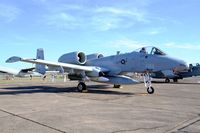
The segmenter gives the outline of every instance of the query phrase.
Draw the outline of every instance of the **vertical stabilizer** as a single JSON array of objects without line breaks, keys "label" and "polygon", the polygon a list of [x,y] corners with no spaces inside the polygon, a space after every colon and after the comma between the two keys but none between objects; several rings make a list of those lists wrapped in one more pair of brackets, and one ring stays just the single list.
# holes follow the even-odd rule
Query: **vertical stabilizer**
[{"label": "vertical stabilizer", "polygon": [[[36,72],[43,74],[47,73],[46,72],[46,70],[45,65],[40,64],[36,64],[35,68],[36,66]],[[44,50],[42,48],[38,48],[40,49],[37,49],[37,52],[36,59],[39,59],[44,60]]]}]

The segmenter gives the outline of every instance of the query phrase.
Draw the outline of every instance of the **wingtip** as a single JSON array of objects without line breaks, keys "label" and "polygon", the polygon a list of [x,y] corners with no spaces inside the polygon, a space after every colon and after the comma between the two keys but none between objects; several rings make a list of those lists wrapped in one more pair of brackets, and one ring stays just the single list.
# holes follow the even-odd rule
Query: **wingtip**
[{"label": "wingtip", "polygon": [[21,61],[22,58],[20,57],[15,56],[8,58],[6,61],[6,63],[12,63],[16,62]]}]

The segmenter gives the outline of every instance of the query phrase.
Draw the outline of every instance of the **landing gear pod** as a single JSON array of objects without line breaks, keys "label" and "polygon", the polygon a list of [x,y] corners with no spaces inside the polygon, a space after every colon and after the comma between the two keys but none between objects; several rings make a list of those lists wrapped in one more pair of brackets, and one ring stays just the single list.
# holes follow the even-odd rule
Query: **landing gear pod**
[{"label": "landing gear pod", "polygon": [[151,83],[152,81],[151,82],[151,78],[149,74],[150,73],[145,73],[144,75],[144,79],[145,87],[147,87],[147,90],[148,94],[153,94],[154,92],[154,88],[153,88]]}]

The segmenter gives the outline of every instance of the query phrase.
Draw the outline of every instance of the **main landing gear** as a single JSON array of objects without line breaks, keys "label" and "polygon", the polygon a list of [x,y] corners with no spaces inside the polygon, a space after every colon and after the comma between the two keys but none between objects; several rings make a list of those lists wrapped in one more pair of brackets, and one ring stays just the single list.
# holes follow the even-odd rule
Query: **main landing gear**
[{"label": "main landing gear", "polygon": [[178,80],[179,79],[175,78],[174,77],[173,82],[178,82]]},{"label": "main landing gear", "polygon": [[[165,83],[170,83],[170,79],[168,78],[166,78],[165,81]],[[174,83],[178,82],[178,78],[173,78],[173,82],[176,82]]]},{"label": "main landing gear", "polygon": [[88,91],[87,88],[86,84],[83,82],[79,82],[78,87],[77,85],[77,90],[80,92],[87,92]]},{"label": "main landing gear", "polygon": [[117,84],[114,84],[113,88],[122,88],[121,85]]},{"label": "main landing gear", "polygon": [[168,78],[166,78],[165,81],[165,83],[170,83],[170,79]]},{"label": "main landing gear", "polygon": [[151,82],[151,78],[149,74],[150,73],[146,73],[145,75],[144,73],[144,79],[145,87],[147,87],[147,90],[148,94],[153,94],[154,92],[154,88],[152,86]]}]

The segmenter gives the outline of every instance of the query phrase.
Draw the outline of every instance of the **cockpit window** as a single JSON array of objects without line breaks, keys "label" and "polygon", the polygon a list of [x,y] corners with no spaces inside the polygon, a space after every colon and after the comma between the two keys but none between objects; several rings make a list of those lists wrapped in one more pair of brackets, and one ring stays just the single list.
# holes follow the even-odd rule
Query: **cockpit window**
[{"label": "cockpit window", "polygon": [[141,48],[136,50],[136,52],[144,53],[145,54],[158,55],[166,55],[164,52],[159,49],[155,47],[143,47]]},{"label": "cockpit window", "polygon": [[151,53],[151,54],[158,55],[167,55],[159,49],[155,47],[153,47]]}]

